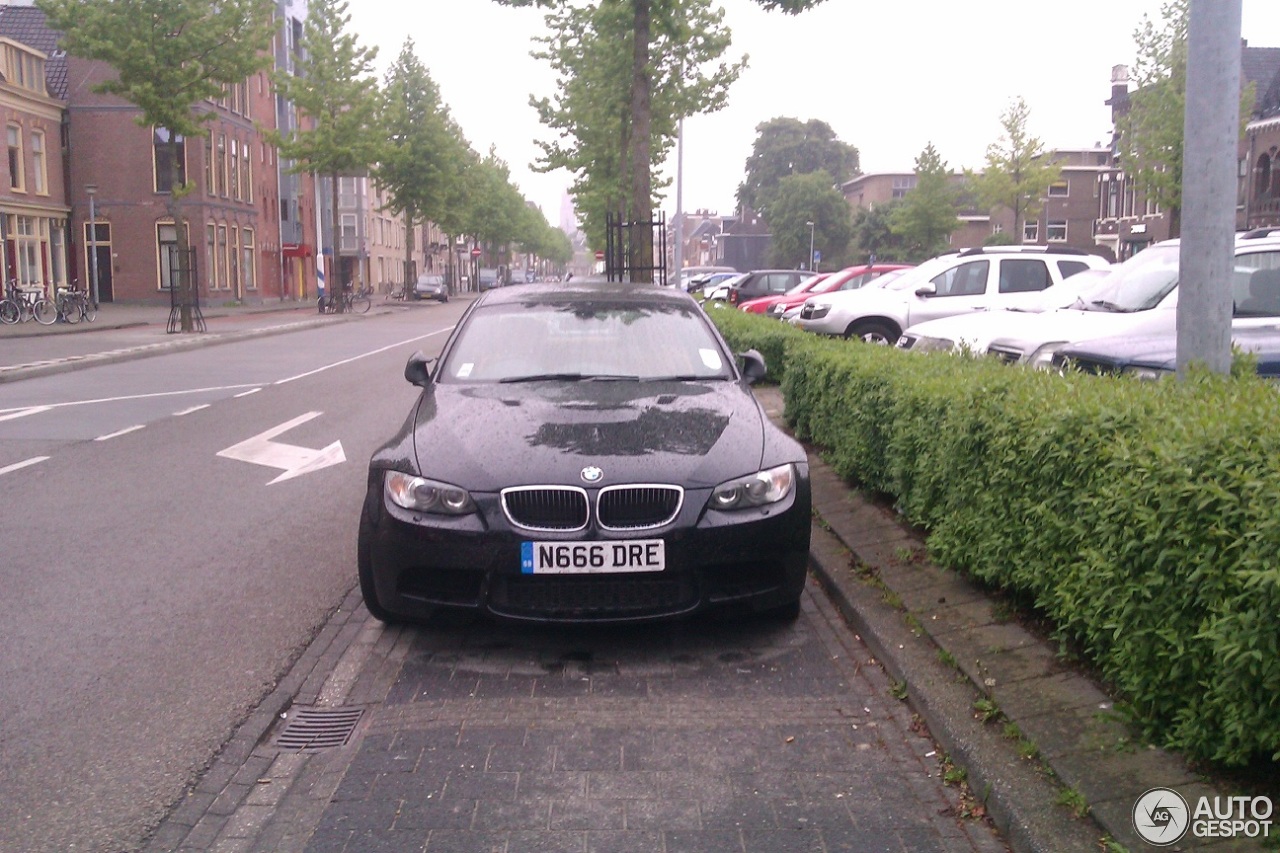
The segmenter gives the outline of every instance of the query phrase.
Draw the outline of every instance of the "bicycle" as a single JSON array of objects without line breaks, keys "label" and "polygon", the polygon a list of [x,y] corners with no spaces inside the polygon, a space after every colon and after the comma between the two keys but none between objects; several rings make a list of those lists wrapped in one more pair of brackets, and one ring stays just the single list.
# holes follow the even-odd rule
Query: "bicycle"
[{"label": "bicycle", "polygon": [[38,300],[35,309],[35,320],[44,325],[50,325],[60,320],[69,324],[77,324],[82,318],[92,323],[97,317],[97,304],[90,301],[87,294],[73,288],[59,288],[54,299]]},{"label": "bicycle", "polygon": [[36,307],[43,297],[38,299],[17,285],[17,280],[11,280],[6,287],[6,294],[4,299],[0,301],[0,322],[7,324],[13,324],[34,319]]},{"label": "bicycle", "polygon": [[[369,289],[364,288],[354,291],[346,287],[341,297],[343,310],[347,313],[366,313],[371,307],[372,303]],[[320,313],[337,313],[338,302],[328,295],[318,298],[318,309]]]}]

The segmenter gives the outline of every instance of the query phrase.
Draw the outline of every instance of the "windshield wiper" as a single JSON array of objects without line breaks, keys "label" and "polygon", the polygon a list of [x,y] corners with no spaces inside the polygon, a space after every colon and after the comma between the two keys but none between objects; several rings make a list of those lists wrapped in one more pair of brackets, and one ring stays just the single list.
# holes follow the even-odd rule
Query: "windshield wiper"
[{"label": "windshield wiper", "polygon": [[1109,312],[1122,313],[1131,313],[1133,309],[1105,300],[1093,300],[1090,304],[1101,308]]},{"label": "windshield wiper", "polygon": [[645,381],[660,382],[715,381],[723,380],[727,377],[720,375],[690,374],[675,374],[671,375],[665,375],[645,377]]},{"label": "windshield wiper", "polygon": [[558,373],[546,373],[509,377],[498,380],[500,384],[509,384],[542,381],[565,381],[569,382],[590,381],[638,381],[639,377],[635,375],[607,374],[586,374],[575,372],[562,372]]}]

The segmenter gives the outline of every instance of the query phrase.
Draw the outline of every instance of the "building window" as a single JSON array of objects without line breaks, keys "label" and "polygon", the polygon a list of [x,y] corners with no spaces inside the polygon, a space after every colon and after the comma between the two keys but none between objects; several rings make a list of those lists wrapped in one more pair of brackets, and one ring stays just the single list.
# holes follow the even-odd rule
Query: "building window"
[{"label": "building window", "polygon": [[237,200],[241,200],[239,143],[234,137],[229,143],[229,193],[231,197]]},{"label": "building window", "polygon": [[340,237],[341,244],[339,248],[353,250],[357,248],[357,235],[356,216],[353,214],[342,214],[340,221],[341,232]]},{"label": "building window", "polygon": [[1049,220],[1046,224],[1046,234],[1047,242],[1065,242],[1067,239],[1067,224],[1066,220]]},{"label": "building window", "polygon": [[242,198],[248,202],[253,202],[252,175],[252,167],[251,146],[247,142],[242,144],[241,154],[242,154],[241,174],[242,190]]},{"label": "building window", "polygon": [[[185,161],[185,139],[179,134],[173,134],[166,128],[156,127],[153,134],[154,164],[154,181],[155,191],[159,193],[171,193],[174,188],[174,180],[180,188],[186,182]],[[170,144],[171,137],[174,144]]]},{"label": "building window", "polygon": [[11,124],[7,126],[8,160],[11,190],[25,192],[25,180],[22,143],[22,130],[20,126]]},{"label": "building window", "polygon": [[172,290],[177,284],[179,266],[179,251],[176,226],[171,223],[158,223],[157,231],[158,289],[163,290]]},{"label": "building window", "polygon": [[228,194],[227,138],[225,134],[219,134],[217,144],[217,160],[215,168],[216,173],[215,177],[218,187],[218,195],[225,198]]},{"label": "building window", "polygon": [[205,276],[207,286],[210,291],[218,289],[217,276],[217,267],[214,260],[215,256],[215,242],[216,226],[212,224],[208,224],[206,230],[206,272]]},{"label": "building window", "polygon": [[1052,198],[1059,198],[1069,196],[1069,182],[1066,180],[1060,180],[1050,184],[1048,191],[1048,196]]},{"label": "building window", "polygon": [[258,286],[256,279],[256,268],[254,248],[254,230],[246,228],[241,231],[241,279],[246,290],[256,290]]},{"label": "building window", "polygon": [[230,285],[230,277],[227,271],[227,225],[217,225],[217,245],[215,249],[215,264],[217,268],[217,278],[220,289],[228,289]]},{"label": "building window", "polygon": [[229,286],[232,291],[237,297],[241,294],[240,271],[238,245],[239,229],[233,225],[229,229],[226,249],[227,253],[227,267]]},{"label": "building window", "polygon": [[216,195],[216,190],[214,182],[214,156],[212,135],[210,133],[204,140],[205,161],[204,165],[205,171],[205,179],[206,195],[211,196]]},{"label": "building window", "polygon": [[1023,227],[1023,242],[1036,243],[1038,240],[1038,221],[1026,221]]},{"label": "building window", "polygon": [[[55,286],[65,286],[67,282],[66,249],[65,229],[66,225],[65,220],[52,220],[50,232],[50,263],[52,282]],[[92,286],[91,280],[88,284]]]},{"label": "building window", "polygon": [[33,159],[33,178],[34,190],[38,195],[48,195],[47,170],[47,162],[45,148],[45,134],[40,131],[34,131],[31,140]]},{"label": "building window", "polygon": [[13,234],[15,257],[19,282],[22,286],[43,287],[43,271],[40,263],[41,251],[41,241],[35,217],[19,215],[13,218],[14,229]]}]

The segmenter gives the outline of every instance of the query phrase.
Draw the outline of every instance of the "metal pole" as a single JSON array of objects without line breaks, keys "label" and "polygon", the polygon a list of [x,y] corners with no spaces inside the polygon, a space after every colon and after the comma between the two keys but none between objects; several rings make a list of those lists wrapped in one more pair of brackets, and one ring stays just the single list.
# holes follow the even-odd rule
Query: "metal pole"
[{"label": "metal pole", "polygon": [[90,238],[89,243],[92,296],[92,303],[96,306],[99,301],[99,274],[96,235],[96,206],[95,202],[97,189],[96,185],[90,184],[85,187],[89,200]]},{"label": "metal pole", "polygon": [[1184,378],[1192,362],[1202,363],[1215,373],[1229,374],[1231,363],[1232,274],[1234,265],[1233,236],[1236,212],[1236,163],[1238,154],[1241,51],[1242,0],[1191,0],[1188,23],[1188,57],[1184,122],[1182,218],[1179,296],[1176,321],[1177,365],[1179,378]]},{"label": "metal pole", "polygon": [[810,240],[808,261],[806,267],[809,271],[814,271],[814,265],[813,261],[814,255],[814,237],[815,221],[807,221],[806,223],[810,229]]},{"label": "metal pole", "polygon": [[674,245],[673,249],[674,283],[677,286],[681,285],[683,266],[683,220],[682,197],[683,171],[683,117],[678,121],[677,140],[677,166],[674,226]]}]

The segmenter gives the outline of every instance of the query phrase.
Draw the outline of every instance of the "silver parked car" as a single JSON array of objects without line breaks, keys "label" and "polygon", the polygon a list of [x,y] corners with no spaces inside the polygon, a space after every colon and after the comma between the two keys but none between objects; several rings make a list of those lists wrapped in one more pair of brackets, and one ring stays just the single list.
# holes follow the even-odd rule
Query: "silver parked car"
[{"label": "silver parked car", "polygon": [[443,276],[436,274],[421,274],[414,285],[413,295],[415,299],[431,298],[443,303],[448,301],[449,295],[448,289]]}]

